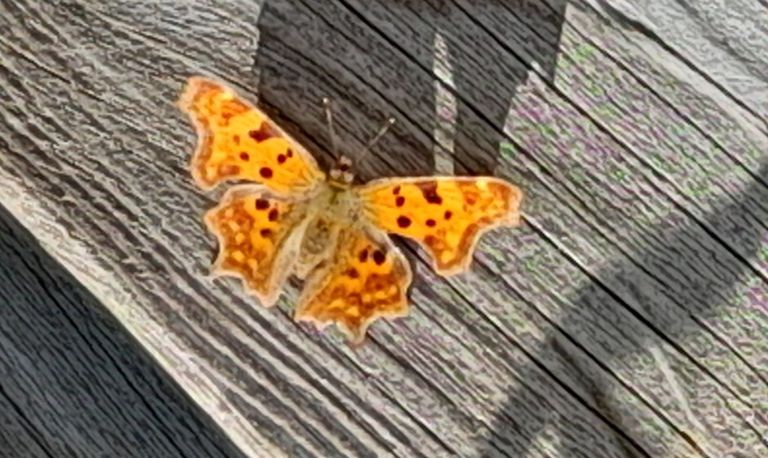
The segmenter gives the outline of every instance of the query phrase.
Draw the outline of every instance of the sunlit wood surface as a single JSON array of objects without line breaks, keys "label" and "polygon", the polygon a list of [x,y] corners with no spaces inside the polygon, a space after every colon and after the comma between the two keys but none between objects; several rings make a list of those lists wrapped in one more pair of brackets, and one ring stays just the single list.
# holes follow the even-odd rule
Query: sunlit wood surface
[{"label": "sunlit wood surface", "polygon": [[[768,5],[762,0],[680,2],[673,0],[392,0],[64,1],[0,0],[0,307],[0,456],[255,456],[768,457]],[[233,280],[207,277],[215,242],[200,219],[221,193],[196,190],[186,167],[195,142],[192,126],[174,105],[188,75],[213,76],[239,88],[327,164],[329,147],[320,99],[334,98],[341,150],[355,152],[389,114],[399,122],[357,169],[361,178],[434,173],[496,173],[526,190],[524,227],[493,232],[480,243],[471,273],[443,280],[430,270],[423,252],[404,242],[415,271],[410,318],[375,323],[363,348],[350,349],[336,331],[321,333],[290,318],[298,287],[292,283],[276,309],[263,309]]]}]

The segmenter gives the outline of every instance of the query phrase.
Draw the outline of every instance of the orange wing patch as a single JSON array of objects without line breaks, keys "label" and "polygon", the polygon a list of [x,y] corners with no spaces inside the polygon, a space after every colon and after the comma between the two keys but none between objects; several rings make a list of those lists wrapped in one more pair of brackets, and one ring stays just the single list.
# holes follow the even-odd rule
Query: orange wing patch
[{"label": "orange wing patch", "polygon": [[407,290],[412,278],[410,267],[400,251],[390,242],[385,233],[380,233],[376,241],[369,231],[358,227],[344,229],[338,239],[334,254],[329,261],[310,274],[294,319],[314,322],[321,328],[334,321],[353,343],[361,342],[369,325],[379,317],[398,317],[408,315]]},{"label": "orange wing patch", "polygon": [[218,206],[210,210],[204,217],[209,230],[217,235],[219,242],[219,253],[213,268],[214,272],[239,276],[265,306],[271,306],[277,301],[282,285],[290,274],[297,257],[305,226],[306,204],[278,199],[259,186],[243,185],[229,189]]},{"label": "orange wing patch", "polygon": [[466,270],[471,262],[473,251],[478,239],[486,230],[501,225],[515,226],[519,224],[519,208],[523,193],[518,188],[502,180],[489,177],[424,177],[420,178],[387,179],[377,180],[358,188],[367,216],[373,224],[389,232],[411,238],[419,242],[432,256],[435,271],[445,276]]},{"label": "orange wing patch", "polygon": [[194,77],[189,80],[179,102],[179,107],[193,119],[198,132],[198,146],[191,163],[193,177],[202,188],[208,189],[225,180],[247,180],[264,184],[274,191],[281,193],[296,193],[310,189],[325,178],[313,157],[268,118],[264,113],[243,100],[231,88],[201,77]]}]

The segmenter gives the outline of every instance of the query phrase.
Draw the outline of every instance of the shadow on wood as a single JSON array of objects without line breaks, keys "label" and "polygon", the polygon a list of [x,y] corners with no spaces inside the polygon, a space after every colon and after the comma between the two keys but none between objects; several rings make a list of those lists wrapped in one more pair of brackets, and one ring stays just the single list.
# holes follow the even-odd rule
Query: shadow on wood
[{"label": "shadow on wood", "polygon": [[[578,320],[605,321],[603,304],[622,308],[636,319],[618,323],[616,327],[644,326],[660,340],[672,347],[720,384],[718,374],[697,362],[696,357],[680,346],[679,341],[695,338],[698,333],[712,333],[706,322],[725,313],[732,304],[727,303],[728,292],[747,276],[756,274],[739,252],[758,255],[765,226],[744,208],[743,202],[768,202],[768,190],[763,183],[768,174],[768,164],[763,164],[757,178],[742,194],[724,198],[724,202],[702,221],[695,220],[665,237],[664,227],[657,227],[655,231],[663,242],[658,245],[645,247],[645,251],[629,253],[625,262],[605,268],[606,276],[592,277],[592,282],[574,296],[570,310],[579,310],[580,316],[564,316],[552,327],[560,332],[548,336],[543,346],[569,363],[575,372],[581,375],[582,386],[565,388],[587,406],[600,406],[596,414],[616,431],[616,443],[632,443],[637,450],[626,449],[627,456],[656,456],[649,450],[646,455],[638,455],[637,451],[642,449],[627,432],[633,428],[621,422],[623,415],[617,411],[622,400],[610,398],[611,386],[623,382],[618,379],[594,380],[590,375],[598,372],[582,366],[584,359],[605,368],[605,373],[618,377],[610,368],[611,361],[601,361],[574,338]],[[517,422],[526,417],[526,403],[517,392],[511,391],[503,409],[497,413],[494,424],[495,440],[480,446],[481,456],[526,456],[532,447],[532,441],[543,432],[543,428],[533,434],[523,433]],[[710,230],[726,220],[756,221],[754,226],[743,231],[737,247],[731,247]],[[662,328],[650,322],[646,316],[670,316],[665,310],[670,304],[681,309],[675,316],[691,317],[693,321],[667,321]],[[625,348],[612,357],[621,359],[646,351],[649,342],[632,342],[627,339]],[[704,454],[694,438],[672,421],[665,420],[672,429],[693,448]],[[520,373],[541,369],[550,372],[540,363],[549,357],[544,354],[533,354],[529,362],[531,369],[521,368]],[[652,280],[642,263],[670,258],[674,261],[655,270]],[[609,285],[624,283],[637,297],[626,300],[615,293]],[[758,368],[751,366],[737,348],[730,348],[751,369],[752,375],[768,387],[768,381]],[[702,252],[712,253],[713,266],[692,265],[690,261],[702,259]],[[502,442],[515,443],[525,437],[527,441],[521,449],[507,450]],[[694,290],[686,290],[690,300],[681,301],[678,293],[688,285],[696,285]],[[726,390],[749,405],[749,401],[725,385]],[[660,286],[666,297],[653,296]],[[579,393],[588,393],[593,399],[584,399]],[[638,333],[626,328],[626,336]],[[677,381],[668,379],[665,384],[676,385]],[[679,278],[699,279],[687,283]],[[556,436],[559,431],[548,431]],[[636,309],[639,302],[642,309]],[[684,398],[678,402],[686,403]]]},{"label": "shadow on wood", "polygon": [[41,456],[237,457],[243,455],[206,415],[168,378],[111,314],[56,261],[47,254],[34,239],[4,208],[0,207],[0,364],[0,450],[0,456],[24,457]]},{"label": "shadow on wood", "polygon": [[[332,44],[344,35],[354,36],[360,26],[369,26],[383,37],[387,35],[361,17],[351,16],[340,21],[350,21],[348,31],[323,20],[324,15],[334,17],[339,12],[306,15],[307,5],[299,6],[287,0],[266,0],[259,17],[260,40],[254,66],[259,73],[259,98],[269,112],[271,106],[278,107],[300,126],[311,125],[319,116],[319,94],[336,97],[338,104],[350,103],[362,111],[384,105],[382,98],[395,105],[392,99],[406,93],[418,94],[418,98],[405,96],[408,113],[375,113],[362,131],[373,133],[381,120],[391,115],[401,122],[413,113],[434,113],[440,105],[437,81],[431,75],[436,65],[446,66],[453,80],[454,89],[441,82],[453,103],[452,135],[453,151],[449,151],[455,175],[475,175],[494,174],[500,158],[499,142],[502,138],[510,103],[518,87],[526,82],[533,61],[547,77],[553,78],[566,0],[554,0],[547,3],[520,1],[486,0],[459,5],[449,0],[398,0],[365,5],[374,14],[388,17],[395,22],[399,17],[420,18],[420,28],[412,28],[405,52],[427,71],[399,71],[396,60],[377,59],[362,64],[370,74],[384,79],[382,89],[363,75],[358,75],[371,90],[361,91],[337,78],[350,69],[319,68],[317,77],[327,86],[318,89],[318,95],[307,93],[307,75],[298,75],[290,60],[309,58],[300,54],[306,48],[312,49],[312,60],[325,53],[338,54]],[[435,148],[432,131],[439,129],[440,120],[433,115],[432,124],[415,119],[410,120],[429,131],[429,138],[414,137],[411,127],[396,124],[392,130],[395,136],[404,137],[409,148],[404,150],[401,142],[381,141],[376,147],[375,156],[386,159],[390,174],[403,176],[432,175],[435,171]],[[507,42],[507,38],[482,28],[494,40],[476,36],[478,24],[468,25],[479,17],[495,18],[500,23],[521,23],[521,17],[534,32],[523,46],[519,46],[520,38],[512,39],[517,45],[513,49]],[[350,135],[340,134],[339,139],[340,151],[349,153],[357,148]],[[356,39],[361,47],[380,45],[380,36]],[[343,132],[345,124],[363,122],[356,116],[337,116]],[[438,63],[439,45],[439,40],[445,48],[445,62]],[[291,34],[299,29],[306,44],[293,39]],[[309,136],[293,130],[292,134],[309,143]],[[315,136],[328,146],[326,132]],[[365,164],[356,164],[360,169],[377,170]],[[305,107],[298,112],[289,106]],[[389,77],[394,71],[398,79]],[[355,56],[336,56],[341,59]]]}]

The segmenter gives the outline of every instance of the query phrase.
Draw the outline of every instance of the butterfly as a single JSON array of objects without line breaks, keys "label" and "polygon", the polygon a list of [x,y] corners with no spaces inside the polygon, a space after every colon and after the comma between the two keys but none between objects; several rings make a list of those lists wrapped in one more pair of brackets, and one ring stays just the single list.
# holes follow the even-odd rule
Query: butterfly
[{"label": "butterfly", "polygon": [[[520,223],[521,189],[505,181],[494,177],[439,177],[384,178],[356,185],[350,158],[341,154],[327,173],[322,172],[312,155],[265,114],[224,84],[200,76],[190,78],[177,104],[191,119],[199,136],[191,164],[191,173],[198,186],[206,191],[225,181],[246,182],[229,187],[218,204],[203,215],[206,226],[218,239],[218,253],[212,269],[213,274],[240,276],[246,288],[267,308],[275,304],[287,279],[293,274],[305,281],[293,318],[314,323],[321,329],[334,322],[352,343],[361,343],[370,324],[380,317],[402,317],[408,315],[408,290],[413,278],[409,263],[387,234],[394,234],[415,240],[431,255],[433,270],[445,277],[468,269],[478,238],[487,230],[501,225],[514,226]],[[330,104],[325,103],[331,142],[335,145]],[[372,146],[394,120],[389,120],[368,145]]]}]

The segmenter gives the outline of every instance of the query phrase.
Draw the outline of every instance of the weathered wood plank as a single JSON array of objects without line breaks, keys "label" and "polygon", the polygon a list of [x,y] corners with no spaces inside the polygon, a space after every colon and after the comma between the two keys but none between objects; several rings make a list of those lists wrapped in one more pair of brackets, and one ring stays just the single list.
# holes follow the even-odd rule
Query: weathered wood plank
[{"label": "weathered wood plank", "polygon": [[[274,1],[259,3],[231,1],[224,4],[131,2],[1,3],[0,27],[13,25],[13,39],[0,37],[0,87],[16,105],[0,106],[3,133],[0,198],[55,257],[95,294],[248,454],[312,455],[689,456],[760,455],[766,452],[768,389],[766,378],[766,220],[766,130],[760,117],[765,108],[750,96],[763,93],[755,57],[765,28],[757,23],[753,43],[732,31],[739,51],[716,63],[703,60],[699,49],[722,44],[706,33],[668,44],[681,33],[663,15],[647,13],[640,28],[635,7],[623,2],[316,1]],[[327,94],[337,100],[342,149],[354,152],[386,114],[402,120],[361,167],[363,177],[431,172],[441,156],[458,172],[495,171],[526,187],[527,228],[499,233],[484,241],[472,274],[447,280],[434,277],[416,249],[413,317],[375,325],[368,345],[355,353],[332,338],[290,322],[293,287],[277,313],[260,309],[233,282],[205,280],[211,244],[198,215],[214,201],[193,188],[185,168],[192,142],[189,126],[172,105],[187,74],[215,74],[248,89],[297,137],[321,153],[327,144],[318,101]]]},{"label": "weathered wood plank", "polygon": [[682,3],[669,0],[630,2],[624,1],[580,0],[574,4],[587,3],[619,28],[624,28],[631,33],[643,36],[643,40],[635,40],[639,46],[648,49],[658,46],[669,59],[659,59],[659,63],[672,71],[683,70],[696,74],[749,114],[764,133],[768,131],[768,125],[765,121],[768,117],[768,48],[765,44],[765,36],[768,31],[768,16],[764,0],[742,0],[726,5],[719,5],[712,1],[690,2]]},{"label": "weathered wood plank", "polygon": [[0,352],[0,402],[3,419],[0,428],[0,456],[192,456],[209,457],[242,456],[216,426],[174,385],[168,383],[152,361],[112,316],[59,265],[45,254],[30,235],[19,226],[5,209],[0,207]]},{"label": "weathered wood plank", "polygon": [[25,456],[34,457],[49,457],[53,455],[46,451],[45,446],[41,441],[40,434],[30,423],[28,418],[8,396],[3,393],[0,396],[0,456],[7,457]]}]

